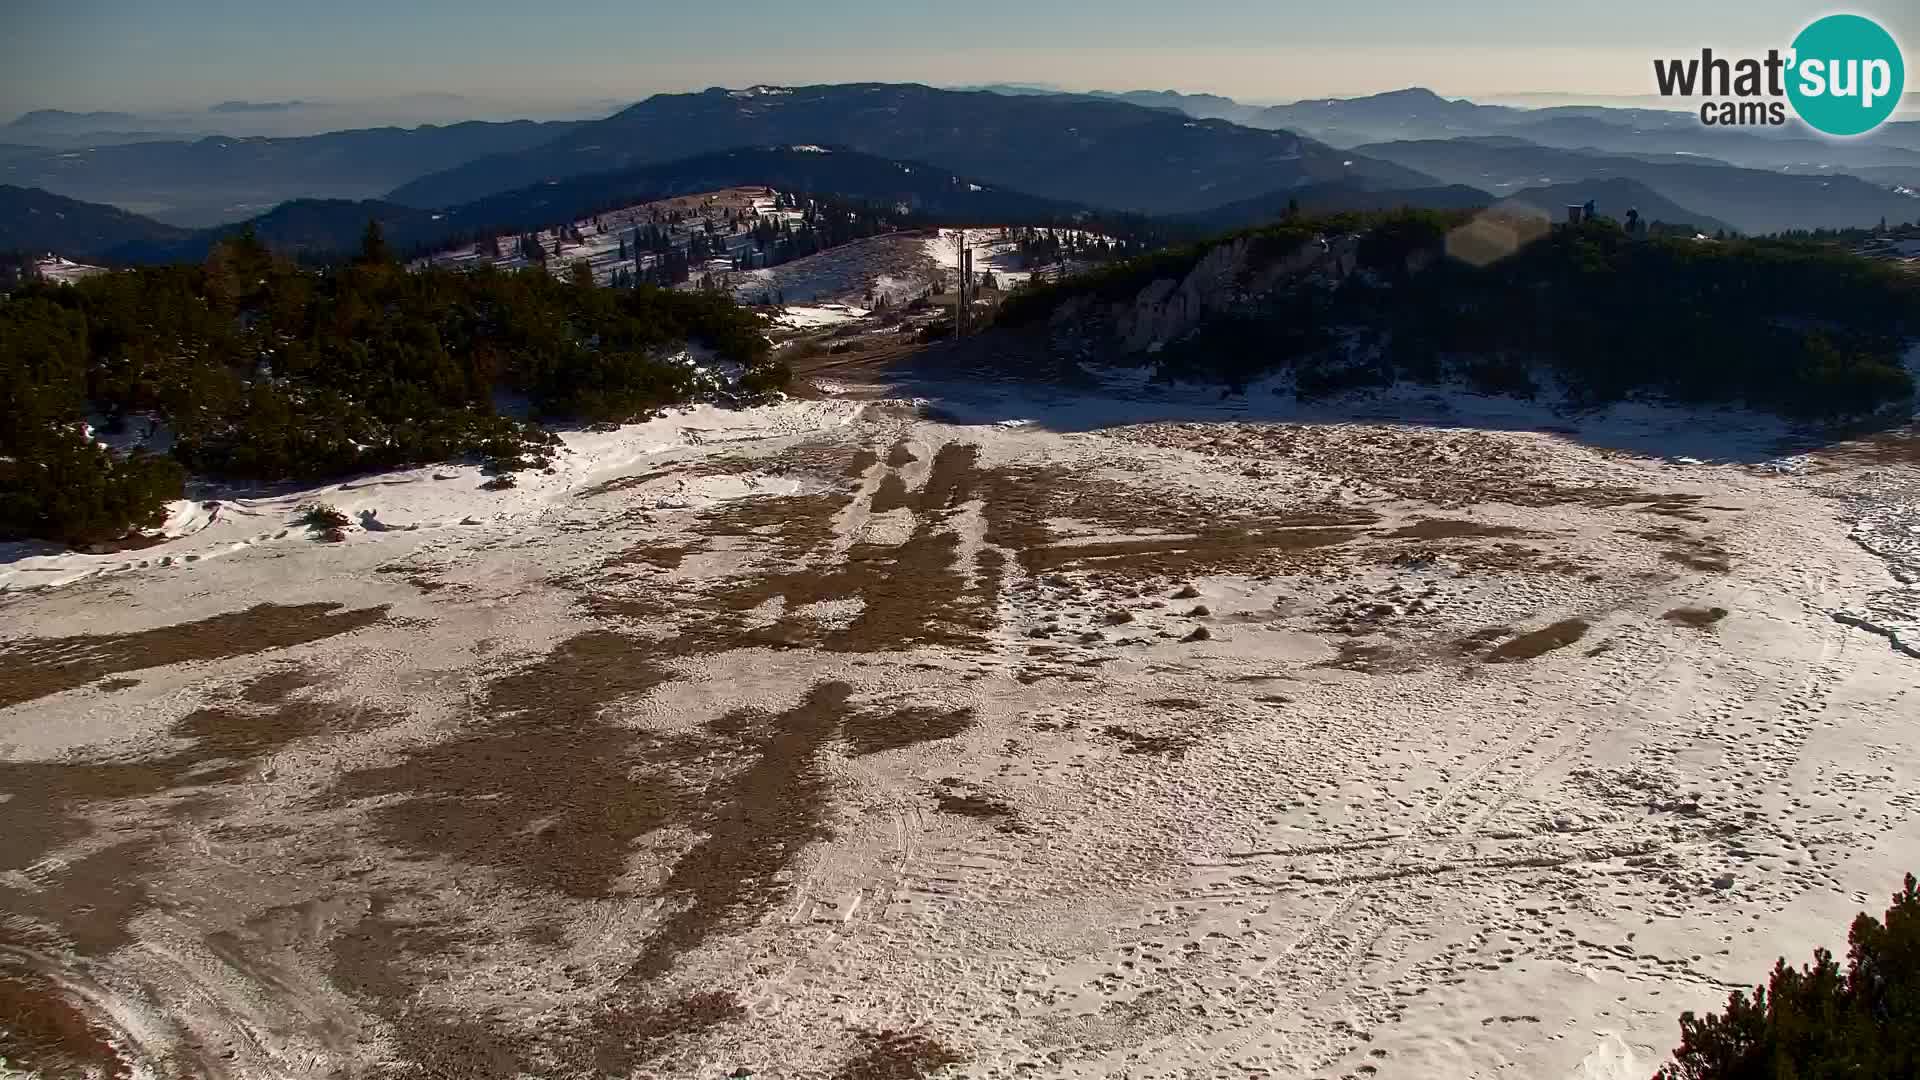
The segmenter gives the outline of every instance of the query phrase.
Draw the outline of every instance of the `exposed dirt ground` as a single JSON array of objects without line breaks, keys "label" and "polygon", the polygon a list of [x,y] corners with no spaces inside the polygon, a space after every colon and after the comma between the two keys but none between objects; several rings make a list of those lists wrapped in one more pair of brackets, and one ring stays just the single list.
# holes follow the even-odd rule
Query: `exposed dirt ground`
[{"label": "exposed dirt ground", "polygon": [[[346,543],[277,542],[0,599],[0,1058],[50,1077],[916,1077],[1575,1076],[1605,1060],[1648,1075],[1678,1033],[1675,1019],[1818,944],[1837,946],[1854,911],[1879,905],[1920,849],[1918,662],[1833,615],[1890,580],[1836,493],[1869,468],[1883,491],[1920,491],[1915,462],[1880,444],[1800,476],[1741,464],[1680,464],[1544,432],[1491,427],[1152,419],[1103,422],[1025,402],[1021,418],[978,421],[872,390],[848,424],[804,431],[769,420],[760,437],[686,441],[543,507],[470,527],[351,533]],[[697,477],[727,479],[736,498],[669,503],[660,494]]]}]

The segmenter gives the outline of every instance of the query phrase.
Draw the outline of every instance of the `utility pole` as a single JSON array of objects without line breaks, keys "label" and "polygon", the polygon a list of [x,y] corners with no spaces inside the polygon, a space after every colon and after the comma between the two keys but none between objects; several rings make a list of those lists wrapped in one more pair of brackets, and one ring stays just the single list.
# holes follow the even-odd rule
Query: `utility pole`
[{"label": "utility pole", "polygon": [[970,252],[967,246],[965,229],[955,230],[952,236],[952,242],[956,250],[959,281],[956,296],[955,321],[955,339],[965,336],[968,310],[967,297],[970,278]]},{"label": "utility pole", "polygon": [[973,290],[972,252],[970,248],[963,251],[962,260],[961,308],[964,314],[961,323],[960,332],[964,335],[971,332],[971,297]]}]

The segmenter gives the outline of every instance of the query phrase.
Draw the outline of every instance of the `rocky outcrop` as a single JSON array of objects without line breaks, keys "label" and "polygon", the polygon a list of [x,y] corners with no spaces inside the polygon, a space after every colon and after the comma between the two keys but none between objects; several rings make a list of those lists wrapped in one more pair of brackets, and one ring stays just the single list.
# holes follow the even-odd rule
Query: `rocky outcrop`
[{"label": "rocky outcrop", "polygon": [[1102,343],[1122,353],[1149,353],[1190,333],[1209,315],[1227,311],[1288,285],[1312,279],[1336,282],[1355,272],[1360,237],[1351,234],[1315,238],[1290,251],[1276,252],[1270,238],[1242,237],[1212,247],[1182,279],[1160,278],[1141,289],[1130,301],[1108,302],[1086,295],[1062,304],[1051,317],[1055,334],[1107,339]]}]

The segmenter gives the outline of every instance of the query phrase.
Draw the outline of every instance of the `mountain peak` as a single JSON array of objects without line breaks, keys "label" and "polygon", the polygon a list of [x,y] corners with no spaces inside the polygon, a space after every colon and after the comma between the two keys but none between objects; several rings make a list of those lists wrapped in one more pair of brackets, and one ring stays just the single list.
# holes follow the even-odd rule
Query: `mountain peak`
[{"label": "mountain peak", "polygon": [[[1401,89],[1347,98],[1336,97],[1304,100],[1295,104],[1343,109],[1344,111],[1390,109],[1398,111],[1444,109],[1475,109],[1481,107],[1465,99],[1454,100],[1448,99],[1425,87],[1409,87]],[[1281,110],[1289,106],[1275,106]]]},{"label": "mountain peak", "polygon": [[1446,98],[1432,90],[1424,87],[1408,87],[1402,89],[1383,92],[1356,98],[1351,100],[1406,106],[1447,106],[1456,104],[1455,100]]},{"label": "mountain peak", "polygon": [[87,123],[92,124],[129,124],[136,119],[128,113],[103,111],[87,112],[75,112],[59,109],[48,108],[28,111],[6,125],[12,128],[25,128],[55,124]]}]

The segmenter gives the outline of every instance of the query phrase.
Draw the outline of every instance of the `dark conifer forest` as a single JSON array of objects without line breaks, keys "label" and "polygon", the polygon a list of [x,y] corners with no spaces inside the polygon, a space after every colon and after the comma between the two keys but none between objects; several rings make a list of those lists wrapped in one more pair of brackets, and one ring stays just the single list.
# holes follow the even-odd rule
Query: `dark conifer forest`
[{"label": "dark conifer forest", "polygon": [[[1322,278],[1245,299],[1154,356],[1160,375],[1171,380],[1218,381],[1241,386],[1266,375],[1291,371],[1302,396],[1411,381],[1460,379],[1485,392],[1531,396],[1553,383],[1580,401],[1597,405],[1639,394],[1689,404],[1739,404],[1799,419],[1824,420],[1861,414],[1911,397],[1914,387],[1901,358],[1920,330],[1920,277],[1811,239],[1634,238],[1608,219],[1560,227],[1484,265],[1447,256],[1448,235],[1472,218],[1467,212],[1401,211],[1392,213],[1292,219],[1233,235],[1254,240],[1255,258],[1277,258],[1324,237],[1359,232],[1358,271],[1336,282]],[[1095,271],[1018,293],[1000,308],[1002,325],[1039,325],[1076,296],[1108,304],[1128,301],[1156,279],[1182,279],[1219,240],[1112,262]]]},{"label": "dark conifer forest", "polygon": [[[543,464],[555,438],[532,421],[628,421],[694,393],[696,373],[666,357],[691,340],[748,369],[748,390],[776,388],[784,378],[768,361],[761,319],[722,296],[656,288],[602,289],[531,273],[408,272],[392,261],[376,229],[353,263],[324,271],[291,267],[246,234],[220,246],[206,262],[105,274],[71,285],[25,285],[0,303],[0,535],[84,544],[108,541],[161,520],[165,501],[180,497],[185,473],[242,481],[312,480],[399,466],[474,457],[505,471]],[[95,436],[161,423],[174,435],[170,456],[112,455]],[[495,403],[503,393],[530,403],[530,418],[505,416]]]}]

